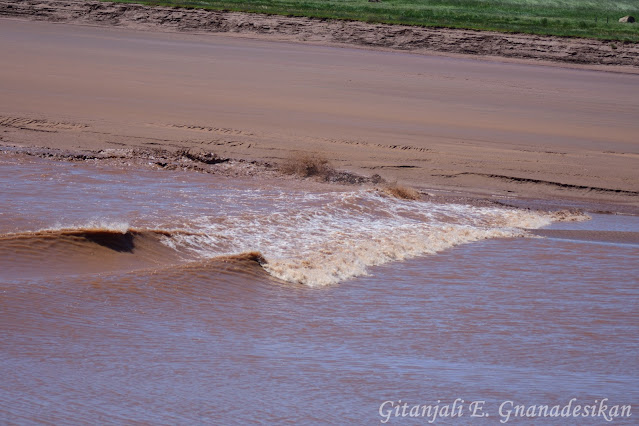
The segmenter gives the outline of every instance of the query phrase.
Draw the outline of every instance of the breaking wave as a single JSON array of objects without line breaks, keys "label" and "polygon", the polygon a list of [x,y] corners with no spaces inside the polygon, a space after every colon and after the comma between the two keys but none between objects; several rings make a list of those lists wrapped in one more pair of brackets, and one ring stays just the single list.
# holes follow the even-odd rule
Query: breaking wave
[{"label": "breaking wave", "polygon": [[297,199],[273,203],[272,208],[244,209],[230,213],[201,215],[184,222],[180,229],[152,229],[131,227],[125,222],[99,223],[94,222],[81,226],[51,228],[38,231],[0,235],[0,267],[17,275],[28,274],[34,264],[47,273],[73,273],[150,268],[163,268],[205,260],[244,262],[258,264],[274,278],[314,287],[335,284],[353,277],[366,275],[370,267],[423,255],[433,254],[459,245],[490,238],[511,238],[529,235],[527,230],[541,228],[557,220],[582,220],[584,215],[569,212],[545,213],[517,209],[433,203],[428,201],[405,201],[387,197],[374,191],[362,190],[357,192],[299,193]]}]

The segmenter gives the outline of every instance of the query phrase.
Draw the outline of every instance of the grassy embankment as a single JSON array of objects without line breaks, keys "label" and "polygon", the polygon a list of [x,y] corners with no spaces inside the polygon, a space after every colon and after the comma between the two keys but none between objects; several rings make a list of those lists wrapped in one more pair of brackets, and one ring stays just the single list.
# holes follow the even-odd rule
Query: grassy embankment
[{"label": "grassy embankment", "polygon": [[639,23],[629,24],[619,23],[618,19],[626,15],[632,15],[639,19],[639,0],[382,0],[376,3],[364,0],[153,0],[114,0],[120,2],[208,9],[336,19],[357,20],[367,22],[486,30],[580,37],[639,42]]}]

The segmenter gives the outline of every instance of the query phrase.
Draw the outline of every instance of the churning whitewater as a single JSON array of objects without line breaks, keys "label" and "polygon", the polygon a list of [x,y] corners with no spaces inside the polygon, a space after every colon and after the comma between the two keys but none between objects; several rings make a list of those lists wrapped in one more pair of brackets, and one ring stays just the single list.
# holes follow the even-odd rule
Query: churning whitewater
[{"label": "churning whitewater", "polygon": [[[398,200],[371,190],[359,190],[353,192],[301,193],[291,200],[284,196],[271,198],[273,212],[253,211],[236,215],[208,215],[194,218],[191,228],[161,240],[175,249],[195,251],[201,257],[208,258],[246,252],[260,252],[266,261],[263,267],[272,275],[283,280],[313,286],[335,284],[347,279],[366,274],[368,267],[428,254],[433,254],[458,245],[489,238],[526,236],[526,229],[535,229],[551,224],[552,215],[521,210],[437,204],[432,202]],[[258,194],[250,192],[237,192],[232,203],[246,203]]]}]

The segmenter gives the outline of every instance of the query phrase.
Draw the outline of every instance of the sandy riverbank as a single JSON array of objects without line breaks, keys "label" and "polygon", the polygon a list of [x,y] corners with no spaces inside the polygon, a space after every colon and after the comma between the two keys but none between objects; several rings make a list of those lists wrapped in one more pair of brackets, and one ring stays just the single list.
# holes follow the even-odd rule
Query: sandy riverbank
[{"label": "sandy riverbank", "polygon": [[351,46],[367,48],[406,51],[417,53],[491,57],[495,59],[525,62],[548,62],[570,66],[615,70],[623,72],[639,72],[639,44],[628,42],[611,43],[601,40],[522,34],[508,34],[496,32],[441,28],[427,28],[399,25],[372,24],[363,22],[346,21],[213,11],[164,7],[150,7],[141,5],[77,0],[0,0],[0,16],[55,22],[169,32],[222,33],[235,36],[313,44]]},{"label": "sandy riverbank", "polygon": [[96,151],[112,148],[200,149],[225,157],[278,163],[297,151],[321,153],[338,168],[364,175],[379,174],[387,180],[398,180],[428,191],[502,199],[513,198],[559,199],[610,205],[613,211],[635,211],[639,205],[637,165],[639,159],[637,75],[370,50],[316,46],[205,34],[187,34],[3,19],[0,28],[0,49],[5,65],[0,70],[0,141],[1,145]]}]

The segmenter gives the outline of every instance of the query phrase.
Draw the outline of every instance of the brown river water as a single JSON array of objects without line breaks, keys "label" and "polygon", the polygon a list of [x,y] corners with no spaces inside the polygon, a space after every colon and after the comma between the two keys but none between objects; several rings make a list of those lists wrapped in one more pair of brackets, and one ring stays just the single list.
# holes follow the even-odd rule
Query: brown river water
[{"label": "brown river water", "polygon": [[[318,185],[290,180],[233,178],[193,172],[45,160],[0,154],[0,357],[3,373],[0,388],[0,424],[226,424],[273,423],[332,424],[427,423],[636,424],[639,384],[639,217],[590,214],[590,221],[582,215],[560,215],[501,207],[483,207],[392,199],[366,187]],[[531,416],[537,405],[558,406],[557,415]],[[568,405],[571,416],[558,415]]]}]

